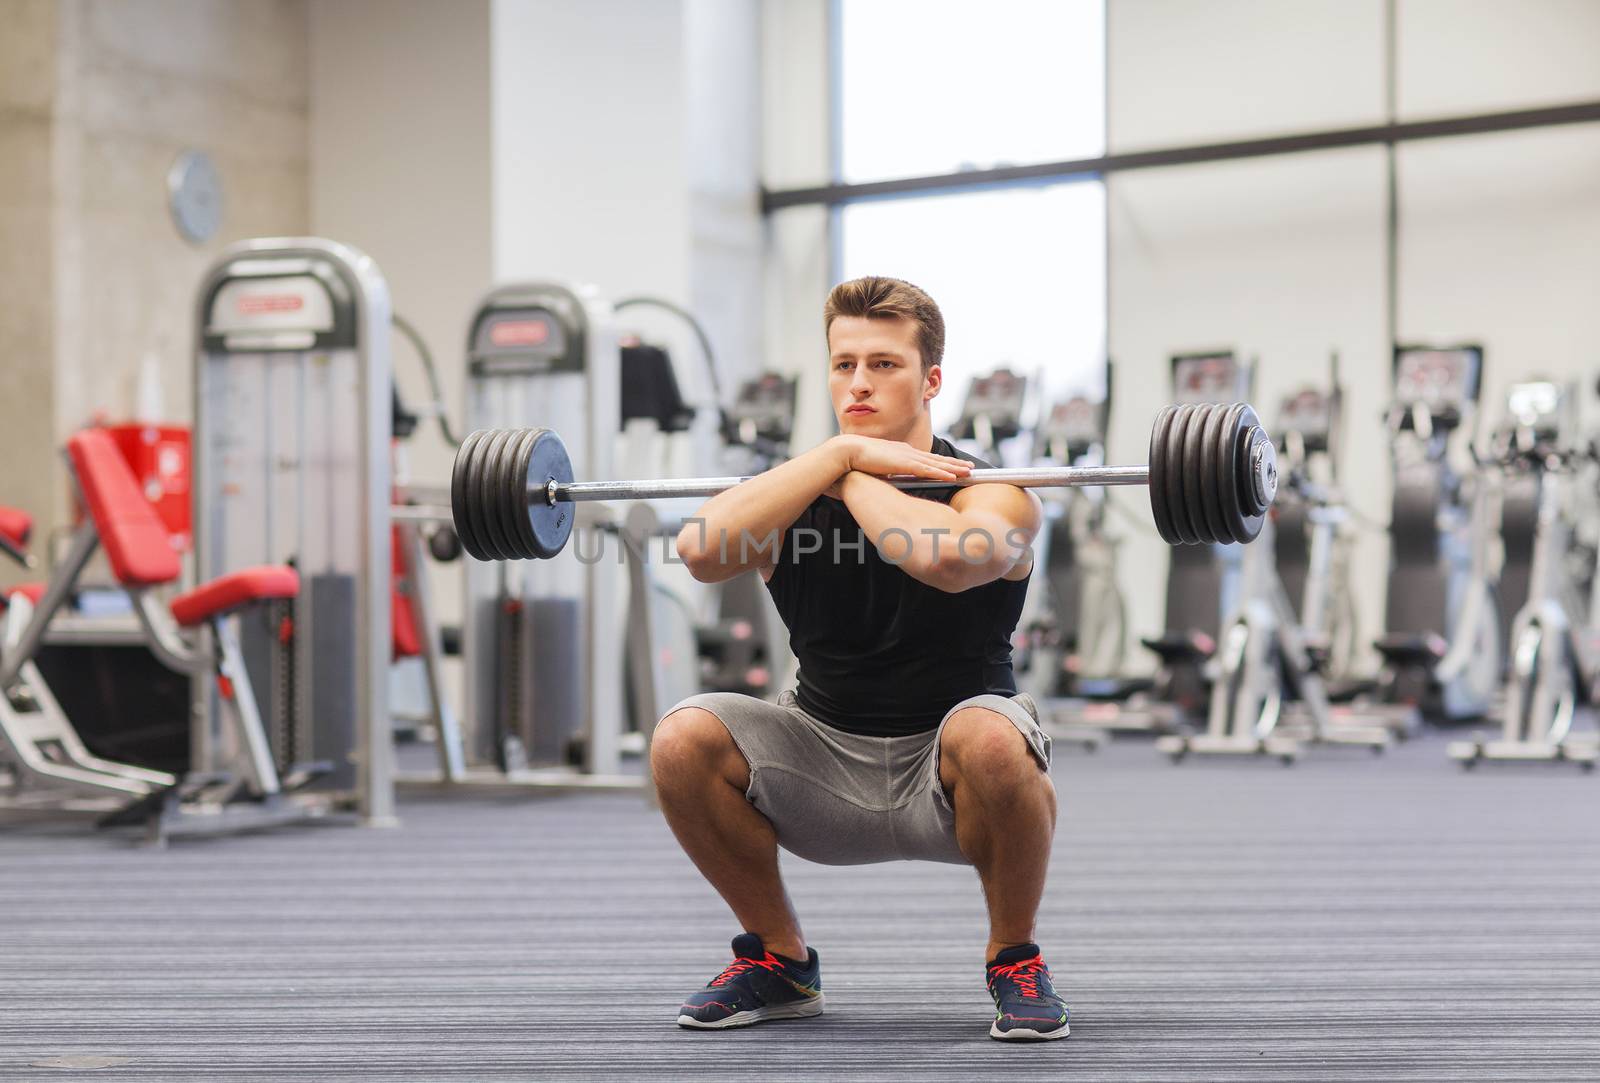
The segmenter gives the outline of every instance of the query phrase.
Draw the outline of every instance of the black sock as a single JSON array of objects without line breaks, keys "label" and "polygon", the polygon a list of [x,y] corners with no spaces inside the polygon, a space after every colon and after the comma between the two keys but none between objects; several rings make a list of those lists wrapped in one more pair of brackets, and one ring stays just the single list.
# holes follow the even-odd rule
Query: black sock
[{"label": "black sock", "polygon": [[809,951],[807,960],[799,961],[786,956],[772,951],[772,955],[787,966],[803,971],[809,969],[810,965]]}]

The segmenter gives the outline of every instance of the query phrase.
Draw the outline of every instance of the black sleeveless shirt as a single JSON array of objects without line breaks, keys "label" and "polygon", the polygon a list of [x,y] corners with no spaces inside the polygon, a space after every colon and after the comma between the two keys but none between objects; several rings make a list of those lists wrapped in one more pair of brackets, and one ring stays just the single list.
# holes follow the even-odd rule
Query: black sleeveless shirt
[{"label": "black sleeveless shirt", "polygon": [[[856,734],[888,737],[931,731],[954,704],[981,693],[1016,694],[1009,641],[1021,614],[1029,576],[1017,581],[998,580],[953,594],[923,584],[879,555],[843,502],[821,495],[785,531],[767,587],[790,633],[790,646],[799,663],[796,698],[801,709],[833,727]],[[981,468],[990,466],[935,436],[933,453],[963,458]],[[958,488],[911,490],[914,495],[948,504]],[[958,543],[954,534],[939,536],[940,548]]]}]

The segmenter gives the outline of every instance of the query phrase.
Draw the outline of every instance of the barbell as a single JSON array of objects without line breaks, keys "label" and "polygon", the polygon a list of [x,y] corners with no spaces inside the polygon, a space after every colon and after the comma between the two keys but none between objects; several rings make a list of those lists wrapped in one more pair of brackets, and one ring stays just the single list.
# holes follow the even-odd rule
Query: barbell
[{"label": "barbell", "polygon": [[[1148,485],[1156,529],[1168,545],[1246,543],[1256,539],[1277,491],[1275,448],[1249,404],[1168,405],[1159,412],[1152,428],[1148,466],[980,468],[953,482],[896,475],[885,480],[904,490],[946,489],[985,483],[1002,483],[1022,487]],[[552,429],[480,429],[469,434],[458,449],[451,474],[451,508],[456,532],[467,553],[480,560],[548,559],[562,552],[573,530],[573,502],[712,496],[750,479],[743,477],[577,482],[564,443]]]}]

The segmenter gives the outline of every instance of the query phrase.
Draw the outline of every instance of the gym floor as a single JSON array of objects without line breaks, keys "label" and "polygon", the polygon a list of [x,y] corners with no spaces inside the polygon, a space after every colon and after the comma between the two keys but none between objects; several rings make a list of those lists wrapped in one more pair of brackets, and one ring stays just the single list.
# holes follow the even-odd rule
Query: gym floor
[{"label": "gym floor", "polygon": [[991,1006],[982,983],[983,908],[975,876],[964,868],[916,864],[834,869],[786,861],[793,895],[822,958],[829,1008],[823,1018],[718,1034],[682,1032],[673,1022],[678,1000],[725,964],[734,923],[673,843],[658,815],[633,796],[600,794],[540,799],[410,799],[394,832],[323,827],[146,849],[60,825],[12,827],[0,835],[0,1079],[558,1079],[755,1077],[860,1080],[1039,1076],[1110,1079],[1595,1079],[1600,1050],[1600,779],[1563,767],[1483,768],[1465,777],[1430,737],[1374,762],[1367,751],[1331,750],[1288,768],[1261,761],[1169,764],[1138,740],[1090,756],[1062,748],[1054,772],[1064,801],[1040,939],[1073,1011],[1072,1038],[1040,1046],[1005,1046],[986,1037]]}]

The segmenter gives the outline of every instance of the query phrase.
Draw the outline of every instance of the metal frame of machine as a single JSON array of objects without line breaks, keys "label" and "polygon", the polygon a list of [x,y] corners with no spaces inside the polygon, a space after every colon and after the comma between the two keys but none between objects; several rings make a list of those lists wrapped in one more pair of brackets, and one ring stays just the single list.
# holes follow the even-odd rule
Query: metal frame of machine
[{"label": "metal frame of machine", "polygon": [[[438,772],[404,772],[398,779],[403,785],[522,789],[636,789],[647,785],[647,777],[622,771],[624,657],[636,648],[649,655],[648,628],[621,627],[618,561],[598,556],[605,537],[619,539],[624,564],[638,564],[636,541],[604,506],[588,505],[576,516],[576,528],[586,540],[554,562],[489,563],[464,558],[465,589],[462,656],[465,662],[465,700],[459,724],[446,714],[436,691],[433,697],[440,761]],[[467,429],[556,418],[575,435],[574,447],[586,467],[608,472],[620,421],[619,350],[612,305],[593,287],[557,282],[525,282],[497,286],[480,301],[469,324],[466,373]],[[417,523],[448,518],[447,510],[396,509],[408,558],[423,559]],[[437,652],[438,630],[424,591],[418,591],[424,650]],[[570,671],[547,669],[576,646]],[[633,693],[652,699],[659,682],[645,680]],[[564,698],[552,684],[577,676]],[[560,616],[570,635],[560,635],[551,618]],[[582,752],[579,764],[566,763],[569,750]],[[625,649],[624,634],[639,644]]]},{"label": "metal frame of machine", "polygon": [[[1566,446],[1571,418],[1562,418],[1573,398],[1568,390],[1547,382],[1514,385],[1508,395],[1513,424],[1511,445],[1501,459],[1510,468],[1523,463],[1532,467],[1538,484],[1537,513],[1529,595],[1513,620],[1509,642],[1510,664],[1502,709],[1501,737],[1451,742],[1447,753],[1467,768],[1483,760],[1571,762],[1591,771],[1600,757],[1600,743],[1594,735],[1575,735],[1573,725],[1580,703],[1586,699],[1590,678],[1574,638],[1577,622],[1570,611],[1565,561],[1572,533],[1570,506],[1581,457]],[[1517,395],[1531,391],[1549,392],[1533,410],[1517,410]]]},{"label": "metal frame of machine", "polygon": [[[195,357],[194,532],[196,566],[202,579],[245,564],[294,562],[303,584],[293,610],[293,675],[271,672],[261,686],[287,683],[268,728],[300,752],[334,762],[333,782],[372,827],[395,823],[393,753],[388,714],[391,564],[390,518],[391,314],[388,286],[371,257],[349,246],[320,238],[265,238],[241,242],[226,249],[203,277],[197,296]],[[197,681],[193,765],[203,772],[218,758],[219,716],[211,686]]]}]

